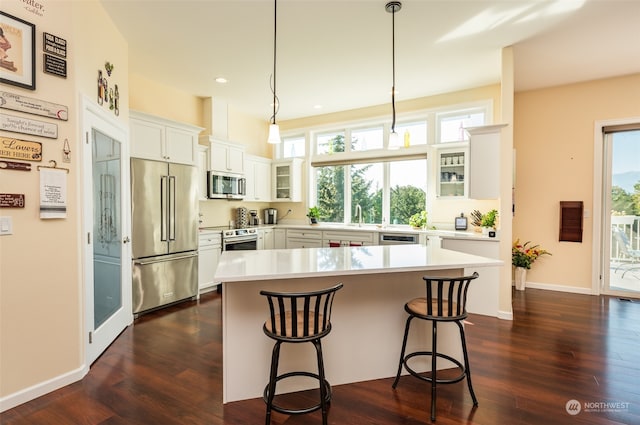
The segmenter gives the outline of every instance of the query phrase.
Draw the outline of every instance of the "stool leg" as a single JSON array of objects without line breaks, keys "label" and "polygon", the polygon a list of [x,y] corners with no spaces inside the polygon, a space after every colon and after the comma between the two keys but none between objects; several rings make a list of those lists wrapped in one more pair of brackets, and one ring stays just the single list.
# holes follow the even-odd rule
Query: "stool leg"
[{"label": "stool leg", "polygon": [[317,354],[318,370],[320,389],[321,406],[322,416],[322,421],[323,425],[327,425],[327,389],[325,385],[325,377],[323,359],[321,344],[320,338],[313,341]]},{"label": "stool leg", "polygon": [[281,341],[277,341],[274,346],[272,354],[272,357],[268,387],[265,425],[270,425],[272,405],[275,394],[277,376],[277,372],[279,360],[279,355],[280,351]]},{"label": "stool leg", "polygon": [[436,364],[437,356],[437,322],[432,320],[432,341],[431,376],[431,420],[435,422],[436,410],[436,380],[437,368]]},{"label": "stool leg", "polygon": [[465,366],[465,372],[468,386],[473,402],[474,406],[478,406],[478,402],[472,386],[471,378],[470,373],[470,367],[468,357],[465,334],[463,325],[459,322],[456,322],[459,328],[460,332],[463,351],[464,362]]},{"label": "stool leg", "polygon": [[405,329],[402,346],[400,356],[399,364],[397,374],[393,384],[392,383],[392,388],[396,388],[400,377],[404,360],[405,353],[409,330],[410,327],[410,323],[414,316],[409,316],[406,322]]}]

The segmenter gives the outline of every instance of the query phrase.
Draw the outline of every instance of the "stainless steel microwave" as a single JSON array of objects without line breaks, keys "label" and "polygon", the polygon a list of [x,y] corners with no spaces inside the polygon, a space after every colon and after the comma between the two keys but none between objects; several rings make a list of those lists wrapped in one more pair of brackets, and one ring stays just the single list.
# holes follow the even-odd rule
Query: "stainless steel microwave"
[{"label": "stainless steel microwave", "polygon": [[207,196],[211,199],[243,199],[246,194],[246,180],[242,174],[226,173],[215,171],[207,171]]}]

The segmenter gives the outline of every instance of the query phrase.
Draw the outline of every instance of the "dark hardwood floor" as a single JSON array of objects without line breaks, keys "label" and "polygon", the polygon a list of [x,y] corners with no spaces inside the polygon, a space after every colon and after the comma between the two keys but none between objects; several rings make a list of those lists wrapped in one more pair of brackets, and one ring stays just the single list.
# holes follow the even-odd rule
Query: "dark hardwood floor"
[{"label": "dark hardwood floor", "polygon": [[[514,292],[514,321],[507,321],[471,314],[467,331],[473,382],[480,405],[474,409],[465,382],[438,387],[437,424],[640,424],[640,302],[623,301],[613,297],[598,297],[528,289]],[[119,337],[97,361],[83,380],[0,414],[2,425],[27,424],[213,424],[264,424],[264,402],[258,399],[221,405],[221,298],[217,293],[209,293],[198,302],[187,302],[141,317]],[[430,423],[428,384],[408,376],[402,378],[396,390],[391,389],[392,378],[334,387],[329,416],[330,424],[399,424],[408,425]],[[273,424],[321,424],[320,411],[309,415],[291,417],[274,413]],[[581,411],[574,416],[566,412],[569,400],[576,400]]]}]

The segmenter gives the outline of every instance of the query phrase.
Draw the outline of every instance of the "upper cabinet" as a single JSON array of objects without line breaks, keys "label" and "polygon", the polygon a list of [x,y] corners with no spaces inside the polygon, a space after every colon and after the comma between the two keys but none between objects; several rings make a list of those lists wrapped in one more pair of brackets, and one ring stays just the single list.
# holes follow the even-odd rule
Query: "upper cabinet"
[{"label": "upper cabinet", "polygon": [[210,169],[215,171],[237,173],[245,173],[244,166],[245,147],[243,145],[220,141],[213,139],[209,136],[203,136],[210,144]]},{"label": "upper cabinet", "polygon": [[301,198],[302,159],[297,158],[293,159],[276,161],[272,162],[272,200],[277,201],[300,202]]},{"label": "upper cabinet", "polygon": [[438,171],[437,176],[437,196],[442,197],[467,197],[468,193],[468,186],[469,152],[465,142],[464,146],[438,149],[436,157]]},{"label": "upper cabinet", "polygon": [[470,134],[469,149],[470,154],[469,173],[469,198],[476,199],[496,199],[500,197],[500,154],[501,150],[500,145],[501,130],[507,124],[497,124],[464,129]]},{"label": "upper cabinet", "polygon": [[199,127],[173,121],[131,110],[130,115],[131,147],[131,156],[133,157],[193,165],[197,165],[198,159],[198,135],[203,129]]},{"label": "upper cabinet", "polygon": [[252,201],[269,202],[271,199],[271,159],[250,155],[245,155],[245,166],[244,166],[246,182],[246,192],[244,200],[247,201]]}]

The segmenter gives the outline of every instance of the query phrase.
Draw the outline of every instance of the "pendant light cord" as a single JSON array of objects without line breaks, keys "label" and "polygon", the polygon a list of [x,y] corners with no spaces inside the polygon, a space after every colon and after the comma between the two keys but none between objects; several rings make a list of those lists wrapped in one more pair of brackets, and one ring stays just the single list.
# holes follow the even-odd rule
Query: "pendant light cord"
[{"label": "pendant light cord", "polygon": [[391,129],[392,133],[395,132],[396,117],[395,100],[395,14],[396,10],[393,6],[392,15],[392,81],[392,124]]},{"label": "pendant light cord", "polygon": [[273,95],[273,109],[272,124],[276,124],[277,103],[276,86],[276,59],[277,21],[277,0],[274,0],[274,37],[273,60],[273,74],[272,87],[271,87]]}]

